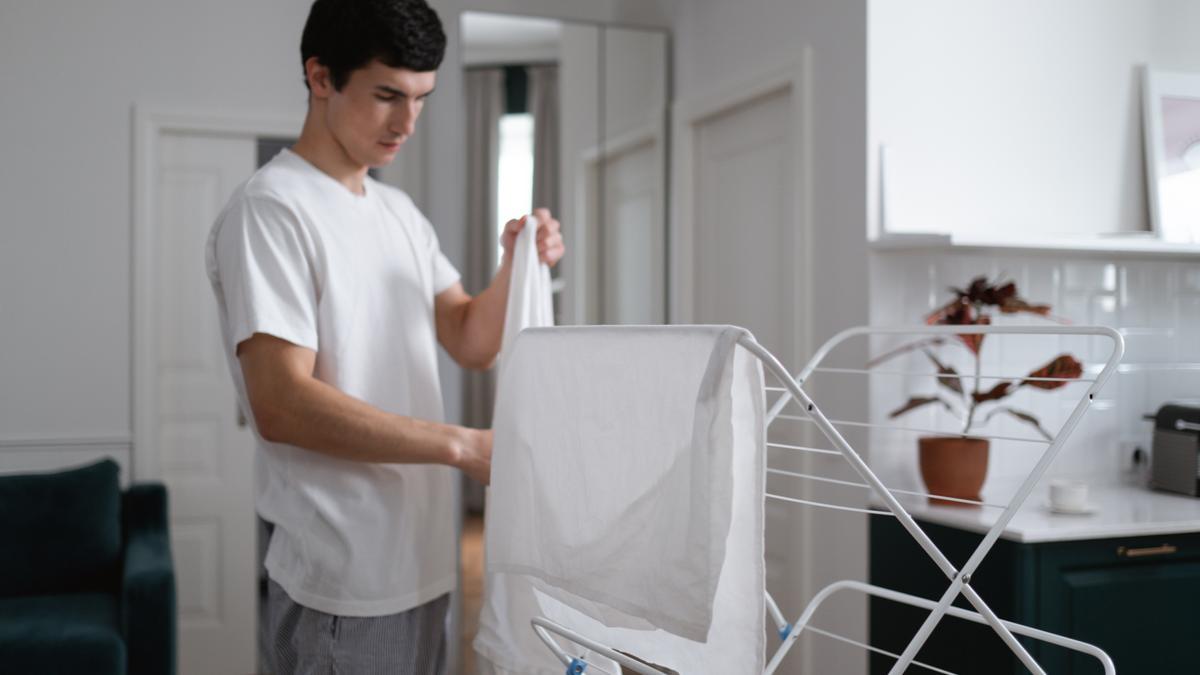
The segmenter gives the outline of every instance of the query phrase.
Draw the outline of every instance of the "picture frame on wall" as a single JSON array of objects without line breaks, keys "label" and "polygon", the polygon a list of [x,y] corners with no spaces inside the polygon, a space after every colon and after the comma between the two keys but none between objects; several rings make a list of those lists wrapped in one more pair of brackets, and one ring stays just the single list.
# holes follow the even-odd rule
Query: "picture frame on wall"
[{"label": "picture frame on wall", "polygon": [[1143,71],[1143,96],[1144,102],[1143,123],[1146,154],[1147,192],[1152,228],[1164,242],[1200,244],[1200,73],[1165,72],[1147,67]]}]

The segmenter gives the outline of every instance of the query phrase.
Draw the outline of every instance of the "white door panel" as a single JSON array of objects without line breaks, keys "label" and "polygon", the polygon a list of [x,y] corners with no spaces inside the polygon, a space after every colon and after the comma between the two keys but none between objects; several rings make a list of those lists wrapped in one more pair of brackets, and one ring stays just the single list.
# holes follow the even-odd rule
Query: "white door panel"
[{"label": "white door panel", "polygon": [[797,233],[792,205],[795,188],[791,163],[793,141],[791,97],[786,90],[749,102],[700,122],[695,128],[694,251],[694,319],[699,323],[729,323],[749,328],[763,345],[786,360],[794,354],[798,339],[793,330],[797,293],[785,280],[790,279]]},{"label": "white door panel", "polygon": [[176,566],[179,620],[179,672],[183,675],[246,673],[255,672],[256,608],[256,559],[253,499],[253,439],[249,430],[238,425],[235,396],[220,343],[218,317],[204,267],[204,245],[212,223],[233,190],[256,169],[254,137],[169,133],[158,136],[154,161],[151,248],[151,296],[150,385],[153,389],[149,439],[162,480],[169,487],[172,547]]}]

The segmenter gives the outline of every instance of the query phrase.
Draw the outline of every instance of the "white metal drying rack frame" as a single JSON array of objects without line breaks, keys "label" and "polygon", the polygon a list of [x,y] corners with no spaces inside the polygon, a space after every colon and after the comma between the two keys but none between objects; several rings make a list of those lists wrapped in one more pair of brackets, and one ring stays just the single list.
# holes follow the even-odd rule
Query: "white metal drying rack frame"
[{"label": "white metal drying rack frame", "polygon": [[[868,488],[887,506],[887,511],[864,509],[769,494],[765,497],[812,506],[894,516],[950,581],[938,602],[856,581],[838,581],[818,591],[795,622],[789,624],[773,598],[766,592],[766,605],[783,641],[764,669],[764,675],[772,675],[805,629],[896,658],[889,675],[898,675],[914,664],[941,674],[947,671],[913,660],[943,617],[949,615],[990,626],[1031,673],[1045,675],[1045,671],[1013,635],[1018,634],[1090,655],[1099,661],[1106,675],[1117,673],[1110,657],[1098,646],[1000,619],[970,585],[971,576],[1038,483],[1120,361],[1124,352],[1124,339],[1115,329],[1097,326],[956,326],[856,327],[837,334],[821,346],[801,371],[793,378],[770,352],[747,335],[738,344],[756,356],[784,387],[766,415],[767,427],[778,418],[811,421],[837,449],[826,449],[766,443],[771,447],[842,456],[866,483],[834,482]],[[1095,378],[1034,378],[1040,380],[1090,384],[1059,431],[1047,440],[976,434],[970,437],[1043,443],[1048,447],[1006,505],[990,504],[972,500],[952,500],[1004,509],[961,569],[956,569],[902,505],[894,494],[946,498],[944,496],[888,489],[835,427],[839,425],[898,429],[892,425],[830,420],[802,388],[805,381],[817,371],[871,373],[868,369],[819,368],[834,349],[851,338],[875,335],[954,336],[979,334],[1090,336],[1110,338],[1113,350]],[[898,655],[808,625],[812,617],[824,600],[841,590],[851,590],[929,610],[929,614],[903,652]],[[584,659],[571,656],[551,637],[552,633],[604,656],[641,675],[663,675],[659,670],[540,616],[531,620],[533,630],[565,666],[567,675],[581,675],[589,665]],[[782,411],[789,402],[799,403],[806,416],[783,416]],[[831,479],[767,468],[768,473],[827,481]],[[965,375],[960,378],[1028,380],[1019,376]],[[971,611],[950,606],[960,594],[977,610]],[[953,438],[965,434],[923,429],[903,429]]]}]

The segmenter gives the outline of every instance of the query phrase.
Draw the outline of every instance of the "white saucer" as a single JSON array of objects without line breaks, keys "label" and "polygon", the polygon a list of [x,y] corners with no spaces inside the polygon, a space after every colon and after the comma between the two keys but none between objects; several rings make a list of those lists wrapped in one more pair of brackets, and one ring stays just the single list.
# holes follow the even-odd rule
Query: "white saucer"
[{"label": "white saucer", "polygon": [[1065,509],[1054,505],[1047,500],[1044,503],[1045,508],[1054,514],[1065,515],[1090,515],[1095,513],[1099,510],[1098,506],[1093,503],[1086,504],[1083,508],[1077,509]]}]

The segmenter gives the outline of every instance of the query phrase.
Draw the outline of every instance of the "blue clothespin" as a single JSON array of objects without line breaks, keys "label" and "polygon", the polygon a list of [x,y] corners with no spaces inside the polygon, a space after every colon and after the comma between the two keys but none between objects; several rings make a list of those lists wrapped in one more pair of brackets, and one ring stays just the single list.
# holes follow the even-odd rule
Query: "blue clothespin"
[{"label": "blue clothespin", "polygon": [[790,623],[779,629],[778,633],[780,637],[781,641],[786,640],[790,634],[793,627]]},{"label": "blue clothespin", "polygon": [[582,675],[585,671],[587,667],[587,663],[577,658],[574,658],[567,668],[566,675]]}]

